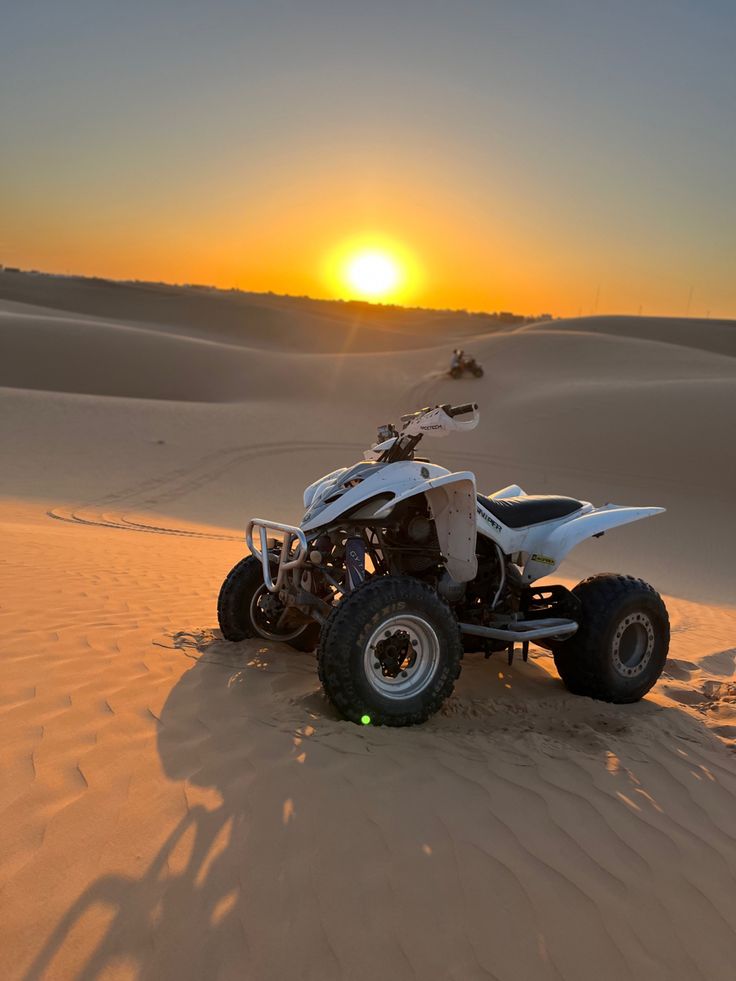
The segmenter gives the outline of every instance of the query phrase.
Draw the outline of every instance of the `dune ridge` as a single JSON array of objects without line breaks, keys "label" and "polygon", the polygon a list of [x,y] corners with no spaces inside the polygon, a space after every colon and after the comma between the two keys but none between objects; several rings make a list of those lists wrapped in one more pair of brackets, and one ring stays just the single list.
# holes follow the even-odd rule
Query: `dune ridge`
[{"label": "dune ridge", "polygon": [[269,348],[276,344],[281,351],[325,351],[342,350],[348,332],[352,349],[362,351],[389,350],[423,346],[428,333],[467,335],[502,326],[492,316],[376,305],[365,303],[316,300],[305,297],[293,297],[151,283],[136,283],[36,274],[0,272],[0,297],[15,304],[28,304],[54,312],[64,311],[98,320],[120,321],[185,336],[207,337],[216,341]]}]

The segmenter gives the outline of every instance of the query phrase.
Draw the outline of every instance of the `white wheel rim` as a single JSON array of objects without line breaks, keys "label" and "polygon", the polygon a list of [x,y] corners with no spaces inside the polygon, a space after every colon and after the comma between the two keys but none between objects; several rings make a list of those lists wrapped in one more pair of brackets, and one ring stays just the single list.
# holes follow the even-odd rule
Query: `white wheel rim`
[{"label": "white wheel rim", "polygon": [[635,678],[644,671],[651,659],[655,644],[654,626],[648,615],[642,612],[635,612],[629,614],[621,620],[616,629],[613,640],[612,651],[614,666],[618,673],[627,678]]},{"label": "white wheel rim", "polygon": [[[436,632],[429,622],[417,615],[401,614],[386,619],[373,633],[365,646],[363,659],[365,675],[370,686],[380,695],[397,700],[410,698],[422,692],[431,682],[437,670],[440,659],[440,644]],[[397,651],[405,651],[405,656],[400,655]]]},{"label": "white wheel rim", "polygon": [[271,595],[266,589],[264,584],[253,595],[250,606],[249,614],[252,625],[259,635],[265,639],[270,640],[284,642],[294,639],[302,633],[308,624],[301,624],[297,629],[286,632],[277,632],[269,631],[267,627],[261,625],[261,621],[266,615],[259,605],[258,601]]}]

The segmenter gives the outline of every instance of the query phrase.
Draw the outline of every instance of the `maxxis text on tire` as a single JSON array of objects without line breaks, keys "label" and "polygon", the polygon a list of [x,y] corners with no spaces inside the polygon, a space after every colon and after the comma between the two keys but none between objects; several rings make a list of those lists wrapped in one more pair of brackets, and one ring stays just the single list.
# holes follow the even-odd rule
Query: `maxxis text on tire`
[{"label": "maxxis text on tire", "polygon": [[[319,676],[326,694],[344,717],[357,723],[368,719],[372,725],[407,726],[421,723],[438,710],[453,691],[455,681],[460,673],[463,648],[458,623],[448,604],[428,586],[410,577],[385,576],[369,579],[342,599],[323,625],[318,653]],[[417,623],[419,633],[432,638],[434,660],[426,671],[419,690],[391,696],[382,693],[380,671],[372,681],[366,663],[374,660],[369,652],[370,640],[380,632],[383,626],[395,621]],[[399,625],[395,636],[403,634]]]}]

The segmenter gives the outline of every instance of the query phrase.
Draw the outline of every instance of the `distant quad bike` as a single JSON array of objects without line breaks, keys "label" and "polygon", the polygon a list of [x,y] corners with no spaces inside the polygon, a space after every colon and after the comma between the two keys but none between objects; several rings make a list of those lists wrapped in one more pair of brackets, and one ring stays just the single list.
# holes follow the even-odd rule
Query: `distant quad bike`
[{"label": "distant quad bike", "polygon": [[463,376],[466,372],[471,374],[476,377],[482,377],[484,373],[482,367],[473,356],[468,355],[461,349],[455,349],[453,352],[449,374],[453,378],[457,379]]},{"label": "distant quad bike", "polygon": [[473,472],[452,472],[413,455],[421,439],[475,428],[479,420],[477,404],[429,407],[403,417],[401,430],[385,425],[364,461],[328,474],[304,490],[305,514],[299,527],[258,518],[248,521],[246,539],[252,554],[235,565],[221,588],[217,612],[223,637],[236,642],[251,637],[282,641],[304,651],[317,650],[319,676],[326,694],[343,716],[356,723],[401,726],[423,723],[451,695],[464,651],[506,652],[511,664],[517,644],[525,661],[531,641],[550,650],[561,679],[572,693],[623,704],[641,699],[661,675],[669,648],[669,616],[660,595],[641,578],[604,573],[589,577],[570,590],[561,585],[534,586],[535,581],[550,574],[577,543],[611,529],[664,511],[657,507],[595,506],[569,497],[530,495],[514,484],[487,496],[477,494]]}]

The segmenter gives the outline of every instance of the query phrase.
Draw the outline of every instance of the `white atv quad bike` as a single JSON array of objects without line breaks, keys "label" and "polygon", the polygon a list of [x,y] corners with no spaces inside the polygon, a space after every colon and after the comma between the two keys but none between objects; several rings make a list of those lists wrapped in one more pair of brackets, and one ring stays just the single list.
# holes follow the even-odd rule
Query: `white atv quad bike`
[{"label": "white atv quad bike", "polygon": [[319,675],[326,693],[342,715],[353,722],[402,726],[424,722],[451,695],[464,651],[506,651],[511,664],[517,643],[526,661],[530,641],[551,650],[562,681],[571,692],[611,702],[633,702],[643,697],[659,679],[670,645],[668,613],[658,593],[642,579],[605,573],[583,580],[571,591],[561,585],[534,587],[535,581],[552,573],[575,544],[611,529],[664,511],[657,507],[600,507],[568,497],[527,495],[519,486],[509,486],[487,497],[477,494],[473,472],[452,472],[413,455],[422,437],[473,429],[479,420],[477,404],[429,407],[403,417],[401,432],[390,425],[380,428],[377,442],[361,462],[323,476],[304,491],[305,514],[299,527],[254,517],[247,525],[246,539],[252,555],[239,562],[226,578],[219,595],[218,616],[223,637],[235,641],[258,636],[318,652]]}]

